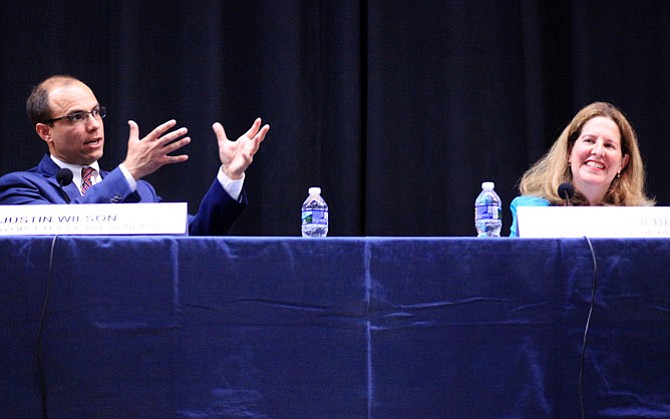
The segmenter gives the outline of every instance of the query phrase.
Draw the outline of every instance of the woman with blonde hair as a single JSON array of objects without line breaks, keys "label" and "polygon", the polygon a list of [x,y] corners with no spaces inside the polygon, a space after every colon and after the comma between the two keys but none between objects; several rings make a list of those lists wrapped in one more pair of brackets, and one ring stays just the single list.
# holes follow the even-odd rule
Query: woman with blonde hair
[{"label": "woman with blonde hair", "polygon": [[521,195],[515,198],[510,206],[513,217],[510,236],[514,237],[518,235],[516,208],[520,206],[540,206],[563,205],[566,198],[559,196],[558,189],[562,183],[571,183],[575,189],[574,195],[570,200],[570,205],[595,206],[601,205],[624,206],[652,206],[656,202],[645,195],[645,170],[639,149],[636,135],[631,125],[621,111],[611,104],[604,102],[594,102],[581,109],[563,131],[547,153],[530,168],[521,178],[519,188]]}]

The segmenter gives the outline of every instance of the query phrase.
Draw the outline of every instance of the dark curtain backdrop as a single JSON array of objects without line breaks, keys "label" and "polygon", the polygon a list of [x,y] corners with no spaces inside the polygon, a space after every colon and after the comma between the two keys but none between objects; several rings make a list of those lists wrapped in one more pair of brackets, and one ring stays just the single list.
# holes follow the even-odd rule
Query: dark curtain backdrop
[{"label": "dark curtain backdrop", "polygon": [[543,154],[578,109],[595,100],[611,101],[623,110],[636,128],[649,174],[648,191],[664,206],[670,201],[667,164],[670,148],[666,144],[670,128],[670,3],[665,1],[574,1],[570,2],[493,0],[435,1],[344,0],[322,1],[179,1],[151,2],[117,0],[94,2],[2,2],[1,9],[0,173],[33,167],[46,149],[26,118],[23,105],[31,87],[53,73],[75,74],[92,87],[101,103],[107,106],[106,149],[101,165],[109,170],[125,159],[128,118],[139,122],[142,135],[171,117],[189,128],[193,141],[188,147],[189,162],[163,168],[148,178],[167,201],[187,201],[193,213],[218,169],[216,141],[210,127],[213,121],[221,121],[232,139],[240,136],[258,115],[271,124],[271,131],[246,176],[250,206],[233,229],[236,235],[299,235],[299,209],[309,186],[320,185],[330,208],[330,235],[473,236],[473,203],[483,180],[493,180],[505,204],[504,233],[510,229],[509,201],[517,194],[516,183],[523,172]]}]

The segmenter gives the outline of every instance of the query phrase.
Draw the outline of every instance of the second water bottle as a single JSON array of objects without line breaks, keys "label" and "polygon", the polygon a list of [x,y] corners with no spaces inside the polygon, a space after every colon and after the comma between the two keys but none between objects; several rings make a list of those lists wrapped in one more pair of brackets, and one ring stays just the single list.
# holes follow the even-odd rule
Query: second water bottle
[{"label": "second water bottle", "polygon": [[328,230],[328,207],[325,201],[321,195],[321,187],[311,187],[308,189],[309,195],[302,205],[301,217],[302,221],[302,237],[326,237]]}]

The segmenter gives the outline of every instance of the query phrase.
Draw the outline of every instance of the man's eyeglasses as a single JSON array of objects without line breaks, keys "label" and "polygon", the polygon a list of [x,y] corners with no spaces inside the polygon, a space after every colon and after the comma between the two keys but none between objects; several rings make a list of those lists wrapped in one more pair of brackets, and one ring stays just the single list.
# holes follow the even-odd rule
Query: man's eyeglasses
[{"label": "man's eyeglasses", "polygon": [[78,123],[82,123],[88,120],[89,115],[95,118],[103,119],[106,115],[106,107],[102,106],[89,112],[85,111],[78,111],[61,117],[49,119],[42,122],[46,124],[61,120],[66,119],[72,124]]}]

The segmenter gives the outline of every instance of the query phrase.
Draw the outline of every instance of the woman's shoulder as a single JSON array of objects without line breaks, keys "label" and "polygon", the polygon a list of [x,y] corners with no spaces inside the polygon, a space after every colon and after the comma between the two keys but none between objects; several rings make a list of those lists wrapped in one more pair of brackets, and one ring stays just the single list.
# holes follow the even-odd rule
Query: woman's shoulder
[{"label": "woman's shoulder", "polygon": [[550,206],[550,202],[543,198],[536,196],[517,196],[511,201],[511,206],[515,207],[524,206]]}]

